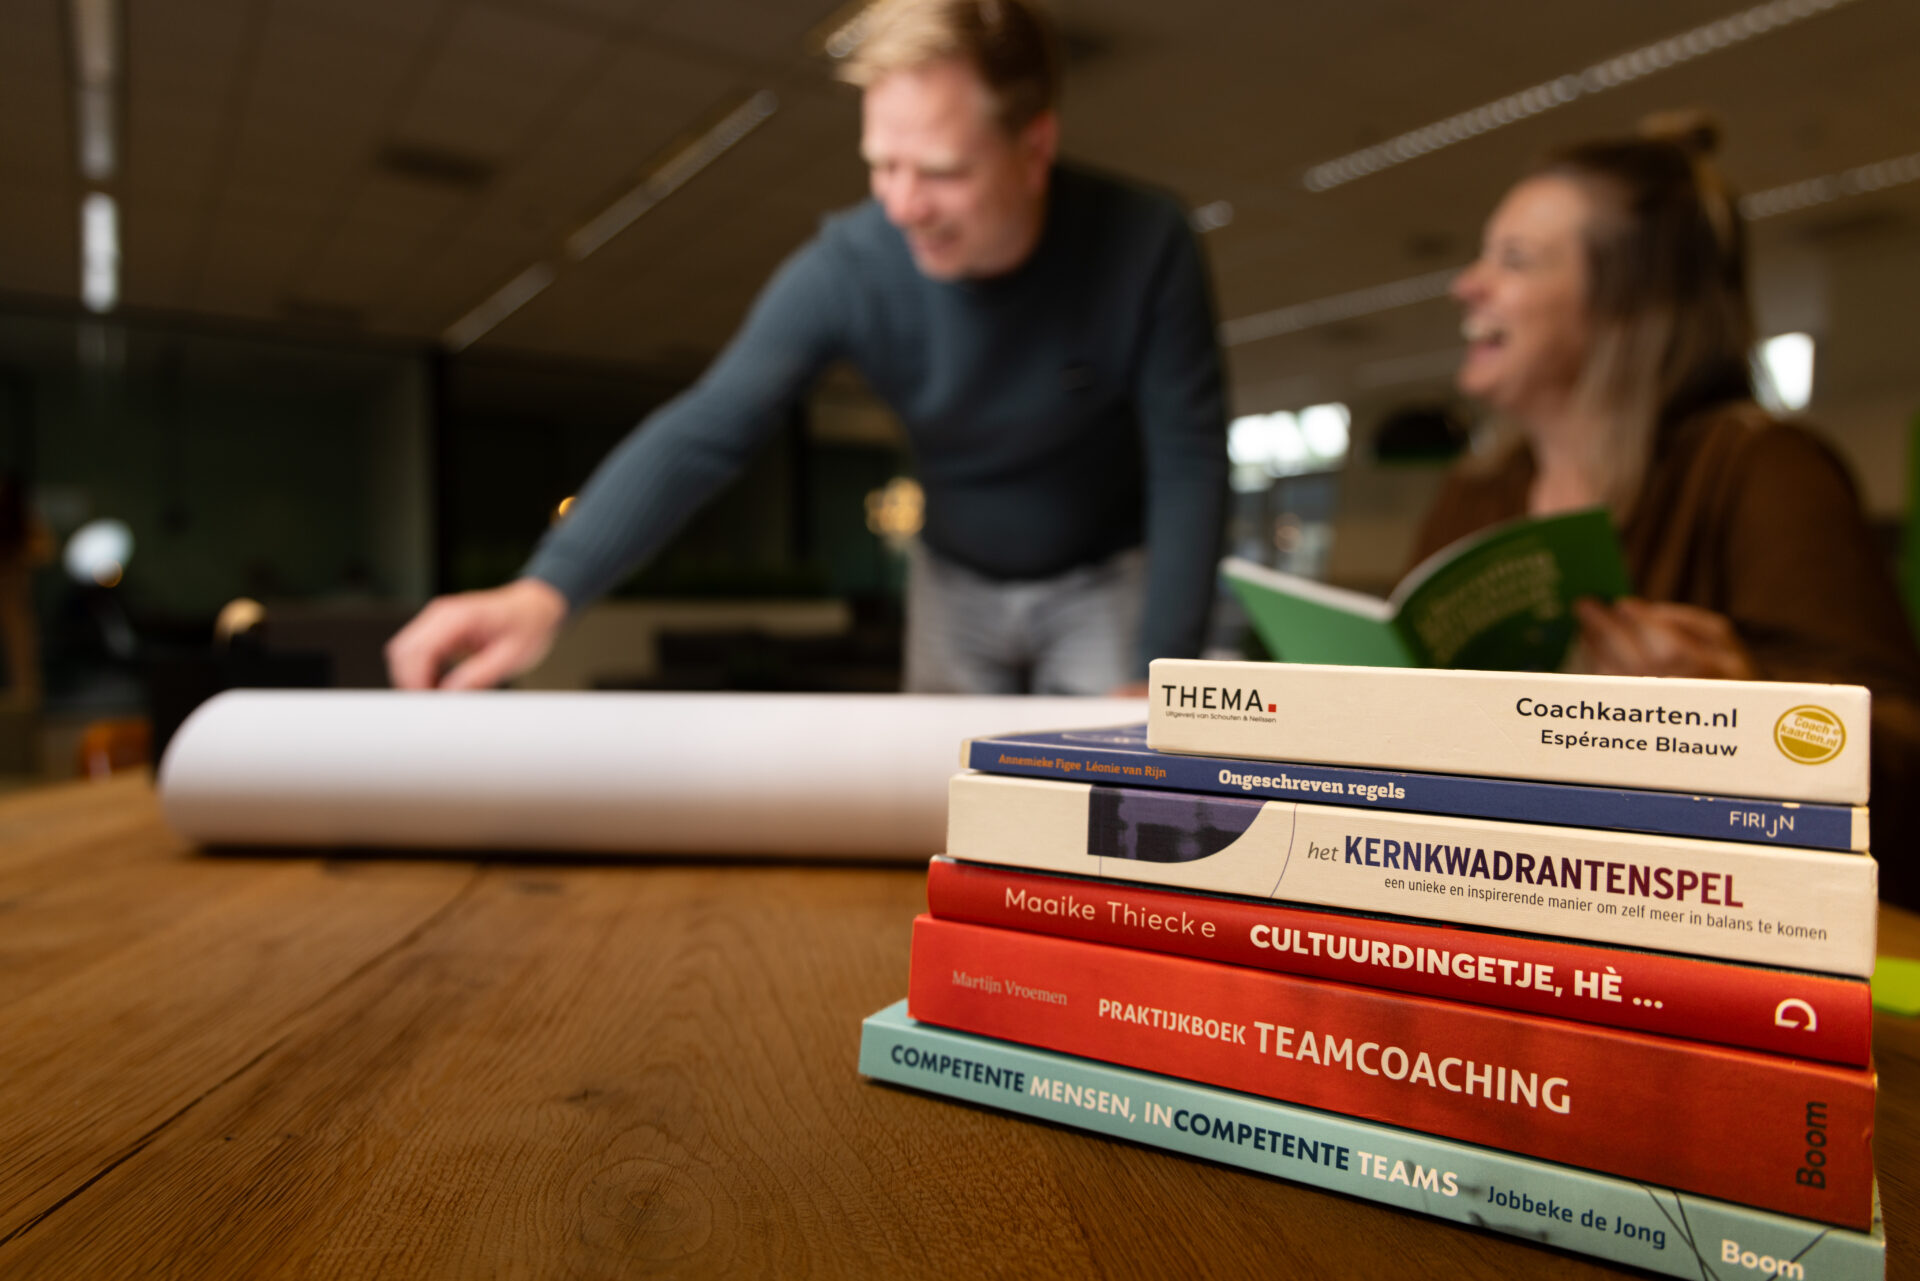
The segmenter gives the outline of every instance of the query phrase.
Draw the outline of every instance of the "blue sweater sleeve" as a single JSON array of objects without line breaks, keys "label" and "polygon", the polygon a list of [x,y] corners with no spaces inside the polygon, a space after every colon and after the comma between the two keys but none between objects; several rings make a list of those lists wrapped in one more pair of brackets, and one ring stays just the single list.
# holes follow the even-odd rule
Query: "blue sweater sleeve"
[{"label": "blue sweater sleeve", "polygon": [[762,291],[737,335],[693,387],[647,417],[607,456],[580,491],[567,516],[545,536],[521,573],[550,583],[577,609],[602,595],[628,573],[652,557],[698,508],[740,473],[810,383],[842,351],[848,286],[823,239],[817,238],[787,260]]},{"label": "blue sweater sleeve", "polygon": [[1145,543],[1148,556],[1148,587],[1142,630],[1139,675],[1144,679],[1146,662],[1157,656],[1197,657],[1204,642],[1222,540],[1227,471],[1225,409],[1216,321],[1204,263],[1192,233],[1181,224],[1165,243],[1156,275],[1151,313],[1136,364],[1135,394],[1145,453],[1146,492]]}]

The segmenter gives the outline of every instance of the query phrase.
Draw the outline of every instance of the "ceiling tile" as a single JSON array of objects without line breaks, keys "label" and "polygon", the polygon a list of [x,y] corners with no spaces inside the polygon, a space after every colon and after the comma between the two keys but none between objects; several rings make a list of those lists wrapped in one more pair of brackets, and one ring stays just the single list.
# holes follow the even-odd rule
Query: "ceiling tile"
[{"label": "ceiling tile", "polygon": [[463,10],[425,69],[395,133],[402,139],[493,159],[512,153],[523,144],[529,131],[565,95],[578,91],[578,80],[605,51],[606,42],[573,24],[547,19],[533,13],[477,4]]}]

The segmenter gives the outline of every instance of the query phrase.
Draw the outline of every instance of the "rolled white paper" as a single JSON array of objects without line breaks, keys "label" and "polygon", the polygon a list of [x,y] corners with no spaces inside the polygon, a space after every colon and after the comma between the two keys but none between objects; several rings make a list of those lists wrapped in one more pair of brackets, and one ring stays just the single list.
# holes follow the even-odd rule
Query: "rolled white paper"
[{"label": "rolled white paper", "polygon": [[919,861],[944,849],[948,778],[958,769],[962,740],[975,735],[1143,723],[1145,700],[1079,698],[637,693],[310,691],[226,691],[195,710],[172,740],[159,769],[158,786],[166,820],[186,838],[205,845],[410,848],[748,855]]}]

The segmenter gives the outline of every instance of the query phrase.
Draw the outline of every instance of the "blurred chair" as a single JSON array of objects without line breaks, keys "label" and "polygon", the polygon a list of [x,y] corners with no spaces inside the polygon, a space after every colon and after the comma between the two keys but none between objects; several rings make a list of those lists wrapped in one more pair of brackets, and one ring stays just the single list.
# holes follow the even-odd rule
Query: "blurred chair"
[{"label": "blurred chair", "polygon": [[152,734],[150,721],[144,717],[126,717],[93,721],[83,729],[76,757],[76,770],[83,778],[104,779],[116,773],[148,767],[152,758]]},{"label": "blurred chair", "polygon": [[36,697],[18,697],[7,691],[0,691],[0,777],[25,777],[36,773],[39,764],[40,700]]}]

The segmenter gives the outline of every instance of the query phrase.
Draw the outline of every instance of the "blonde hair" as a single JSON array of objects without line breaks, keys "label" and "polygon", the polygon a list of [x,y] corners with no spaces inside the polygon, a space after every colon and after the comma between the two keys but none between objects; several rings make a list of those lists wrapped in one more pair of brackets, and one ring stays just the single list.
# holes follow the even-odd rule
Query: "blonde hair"
[{"label": "blonde hair", "polygon": [[1587,308],[1594,335],[1576,391],[1576,402],[1612,424],[1592,460],[1596,481],[1618,515],[1625,517],[1663,432],[1710,405],[1753,398],[1749,358],[1754,331],[1747,289],[1746,239],[1735,196],[1711,160],[1720,138],[1717,124],[1700,112],[1667,112],[1646,118],[1637,137],[1579,143],[1553,153],[1529,175],[1570,179],[1593,195],[1594,213],[1585,230],[1588,287]]},{"label": "blonde hair", "polygon": [[861,16],[861,41],[837,72],[839,79],[864,89],[888,74],[949,58],[963,59],[979,74],[991,98],[996,123],[1012,135],[1056,105],[1059,80],[1055,33],[1041,10],[1024,0],[879,0]]}]

